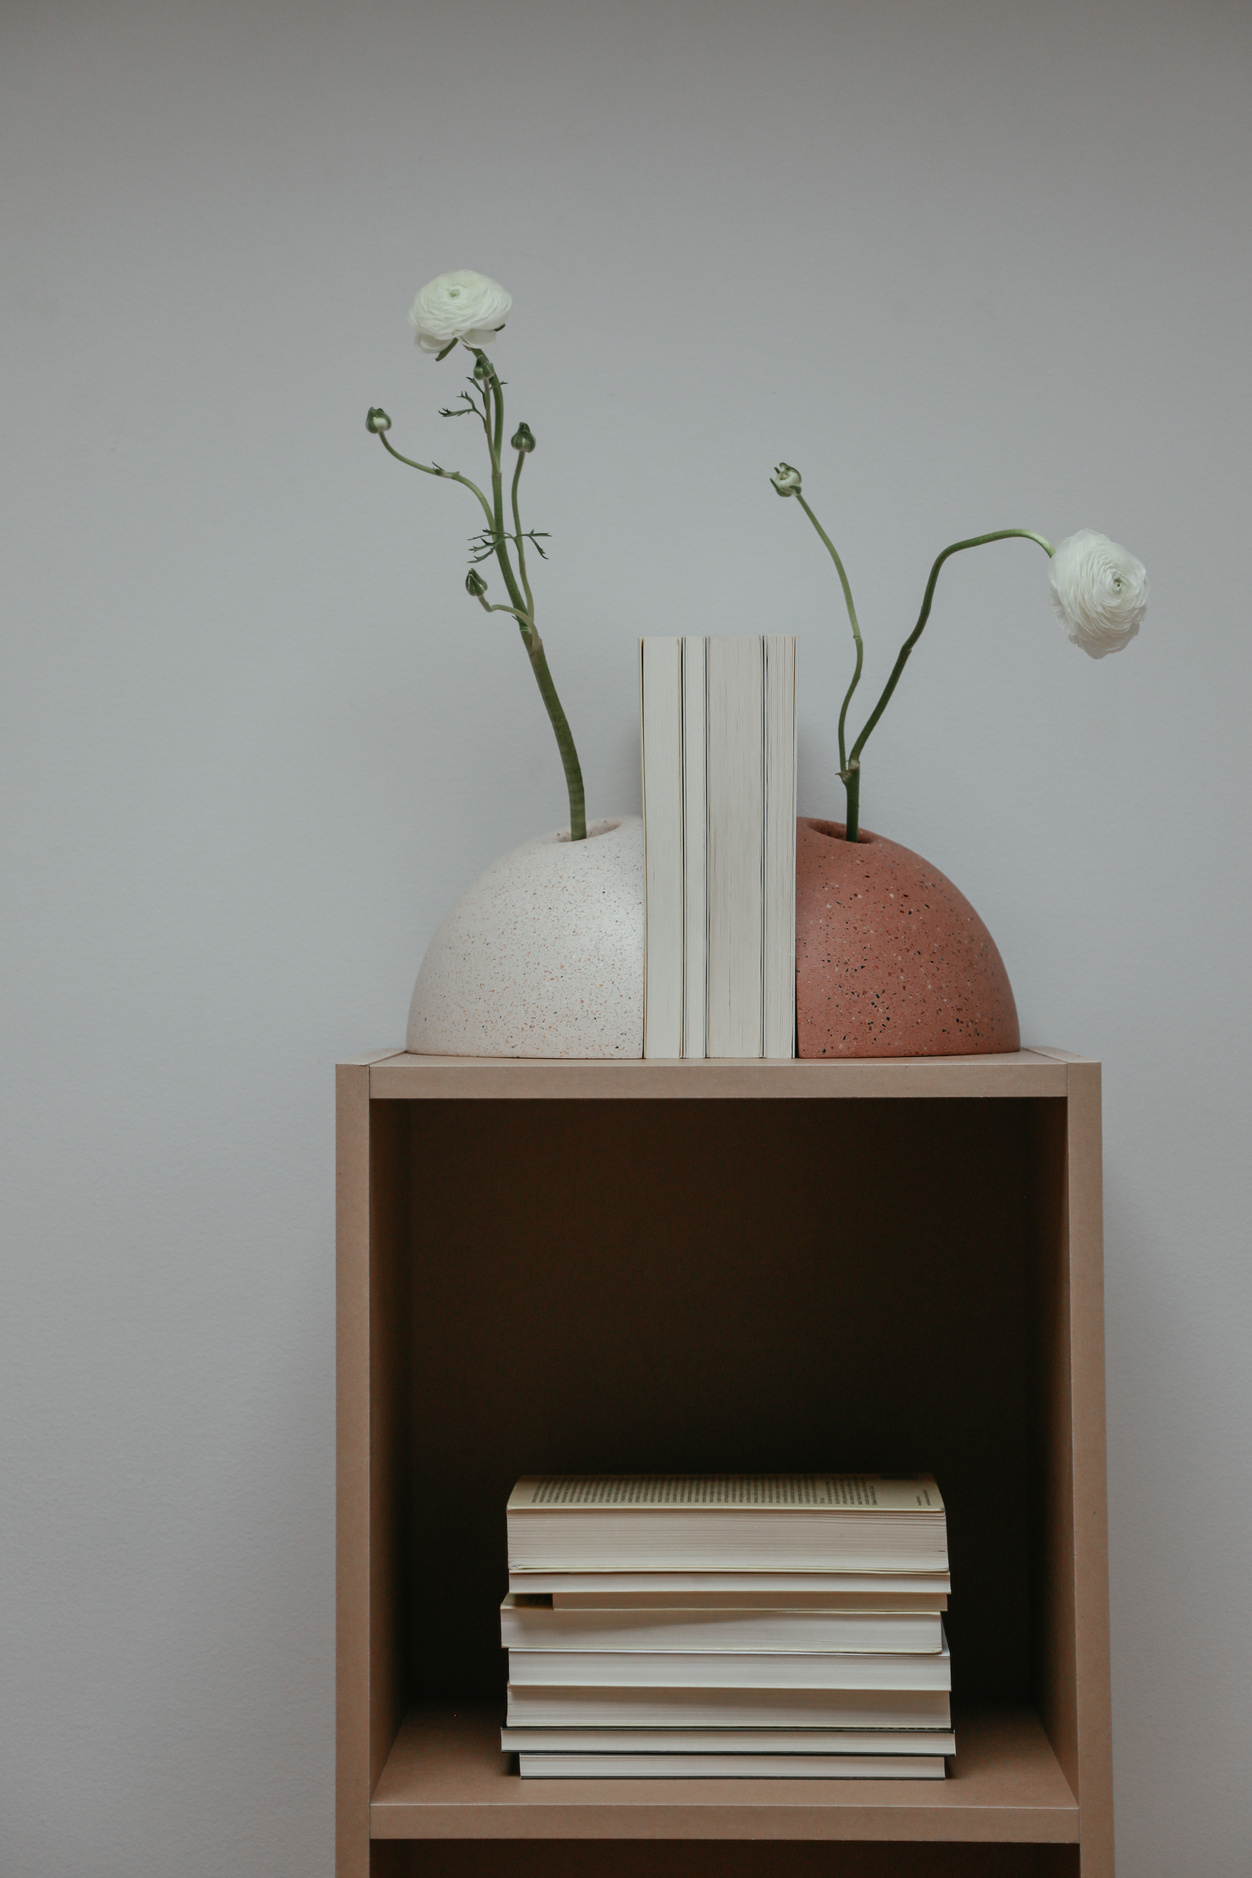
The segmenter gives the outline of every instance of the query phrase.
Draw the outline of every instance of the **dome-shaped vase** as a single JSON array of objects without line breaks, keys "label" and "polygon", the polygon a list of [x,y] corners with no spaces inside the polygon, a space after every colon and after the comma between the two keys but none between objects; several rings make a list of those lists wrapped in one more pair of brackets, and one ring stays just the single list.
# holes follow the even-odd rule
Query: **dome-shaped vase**
[{"label": "dome-shaped vase", "polygon": [[857,842],[848,843],[844,824],[807,819],[797,822],[797,1049],[800,1058],[924,1056],[1012,1052],[1020,1048],[1018,1017],[1010,983],[996,944],[976,911],[948,878],[916,853],[863,829]]},{"label": "dome-shaped vase", "polygon": [[554,831],[522,845],[490,865],[456,902],[428,946],[412,993],[406,1049],[417,1054],[594,1059],[642,1057],[643,1036],[644,904],[643,828],[638,815],[589,823],[587,840],[572,843],[565,831]]}]

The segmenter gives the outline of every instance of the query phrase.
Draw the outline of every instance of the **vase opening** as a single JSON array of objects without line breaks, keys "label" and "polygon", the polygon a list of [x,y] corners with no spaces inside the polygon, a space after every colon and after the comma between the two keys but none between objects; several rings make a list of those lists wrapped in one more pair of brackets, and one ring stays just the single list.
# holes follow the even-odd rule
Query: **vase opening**
[{"label": "vase opening", "polygon": [[[621,826],[620,819],[605,818],[588,823],[587,828],[587,839],[613,832]],[[569,843],[571,838],[568,828],[558,831],[557,838],[558,843]]]},{"label": "vase opening", "polygon": [[[816,833],[833,839],[846,840],[846,824],[810,819],[807,825]],[[878,838],[868,831],[862,829],[858,831],[857,844],[871,844]]]}]

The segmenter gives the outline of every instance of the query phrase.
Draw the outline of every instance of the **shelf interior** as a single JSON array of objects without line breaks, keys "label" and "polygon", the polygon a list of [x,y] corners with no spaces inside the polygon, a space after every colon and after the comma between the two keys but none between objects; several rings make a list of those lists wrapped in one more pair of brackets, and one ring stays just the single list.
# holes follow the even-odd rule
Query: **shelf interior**
[{"label": "shelf interior", "polygon": [[390,1103],[402,1192],[392,1305],[398,1422],[394,1437],[399,1678],[404,1703],[501,1699],[505,1682],[497,1609],[507,1585],[504,1508],[512,1483],[525,1472],[934,1471],[947,1502],[953,1593],[948,1620],[958,1698],[1025,1703],[1033,1701],[1031,1520],[1035,1462],[1029,1337],[1031,1179],[1028,1135],[1035,1101],[579,1104]]},{"label": "shelf interior", "polygon": [[[375,1673],[392,1693],[376,1710],[373,1878],[439,1872],[437,1840],[834,1839],[821,1878],[886,1878],[889,1840],[910,1840],[909,1878],[1072,1878],[1079,1811],[1038,1716],[1048,1711],[1040,1670],[1056,1653],[1039,1508],[1051,1425],[1037,1299],[1062,1237],[1058,1184],[1047,1170],[1065,1103],[1032,1098],[870,1101],[373,1102],[374,1217]],[[953,1593],[948,1623],[958,1710],[956,1776],[946,1782],[522,1782],[497,1748],[505,1678],[497,1609],[508,1582],[503,1507],[518,1475],[545,1472],[822,1471],[936,1472],[948,1507]],[[999,1841],[1008,1864],[942,1863],[943,1842]],[[873,1840],[878,1863],[856,1865],[853,1842]]]}]

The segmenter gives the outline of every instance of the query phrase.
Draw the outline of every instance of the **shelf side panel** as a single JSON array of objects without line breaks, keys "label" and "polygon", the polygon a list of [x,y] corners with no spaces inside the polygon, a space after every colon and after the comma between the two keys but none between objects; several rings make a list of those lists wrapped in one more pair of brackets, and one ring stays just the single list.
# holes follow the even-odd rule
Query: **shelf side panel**
[{"label": "shelf side panel", "polygon": [[369,1878],[369,1799],[399,1730],[402,1709],[396,1629],[396,1428],[400,1247],[406,1176],[400,1129],[393,1107],[370,1103],[368,1064],[339,1065],[337,1084],[337,1878]]},{"label": "shelf side panel", "polygon": [[337,1358],[336,1369],[337,1425],[336,1878],[369,1878],[368,1813],[372,1784],[369,1760],[369,1569],[370,1547],[369,1444],[370,1395],[369,1306],[370,1107],[368,1065],[355,1063],[337,1069]]},{"label": "shelf side panel", "polygon": [[401,1680],[398,1543],[401,1446],[399,1425],[400,1403],[401,1330],[405,1306],[405,1231],[411,1175],[407,1131],[394,1103],[372,1103],[370,1138],[370,1627],[369,1650],[370,1700],[370,1785],[375,1787],[401,1726],[405,1693]]},{"label": "shelf side panel", "polygon": [[1082,1878],[1113,1878],[1111,1729],[1109,1679],[1099,1065],[1071,1061],[1068,1099],[1036,1104],[1032,1211],[1036,1235],[1034,1292],[1037,1486],[1035,1672],[1041,1716],[1056,1756],[1082,1809]]},{"label": "shelf side panel", "polygon": [[1035,1495],[1035,1673],[1042,1719],[1055,1753],[1075,1796],[1078,1792],[1077,1714],[1073,1550],[1072,1398],[1069,1331],[1070,1311],[1067,1146],[1067,1102],[1039,1102],[1035,1115],[1032,1209],[1035,1239],[1033,1315],[1036,1406]]},{"label": "shelf side panel", "polygon": [[1103,1282],[1101,1075],[1099,1063],[1069,1064],[1067,1167],[1070,1268],[1070,1360],[1072,1380],[1073,1500],[1078,1777],[1078,1795],[1082,1811],[1082,1878],[1113,1878],[1114,1862],[1108,1575],[1104,1311]]}]

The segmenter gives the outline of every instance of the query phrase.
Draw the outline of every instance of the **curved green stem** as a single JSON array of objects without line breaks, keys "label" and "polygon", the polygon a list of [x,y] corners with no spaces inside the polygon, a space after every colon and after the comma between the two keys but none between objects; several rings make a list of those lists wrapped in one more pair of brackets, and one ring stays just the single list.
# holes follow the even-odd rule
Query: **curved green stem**
[{"label": "curved green stem", "polygon": [[[504,517],[501,453],[504,423],[503,391],[498,376],[486,353],[478,349],[475,356],[487,365],[487,383],[494,406],[494,427],[488,439],[491,459],[494,517],[492,525],[496,556],[518,619],[519,628],[542,697],[554,731],[566,780],[570,810],[570,840],[586,839],[585,797],[581,769],[570,727],[551,676],[542,644],[534,625],[533,614],[515,576],[507,547]],[[519,559],[522,554],[519,525]]]},{"label": "curved green stem", "polygon": [[956,553],[986,543],[1011,538],[1029,539],[1041,546],[1050,557],[1054,554],[1053,546],[1042,536],[1023,529],[1006,529],[953,543],[935,559],[926,588],[917,624],[901,649],[881,696],[851,750],[849,762],[855,762],[889,702],[907,661],[928,620],[939,573],[946,560]]},{"label": "curved green stem", "polygon": [[847,768],[845,741],[845,727],[849,704],[860,679],[863,665],[863,643],[849,581],[840,555],[799,489],[794,493],[834,562],[842,588],[856,648],[855,670],[844,699],[838,722],[838,744],[841,775]]},{"label": "curved green stem", "polygon": [[483,492],[469,479],[458,472],[449,472],[436,465],[426,465],[405,457],[390,444],[385,434],[381,431],[377,433],[385,449],[397,460],[406,465],[436,477],[457,482],[468,488],[478,499],[486,515],[489,526],[493,524],[492,510]]},{"label": "curved green stem", "polygon": [[536,647],[543,649],[532,614],[510,606],[488,603],[484,596],[478,595],[479,603],[487,613],[503,613],[515,618],[526,630],[525,636],[528,652]]}]

